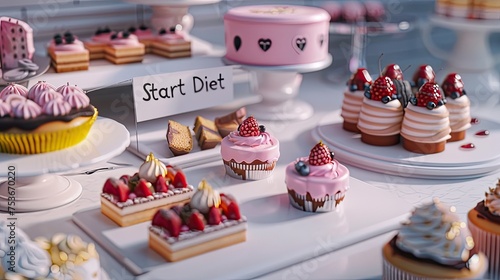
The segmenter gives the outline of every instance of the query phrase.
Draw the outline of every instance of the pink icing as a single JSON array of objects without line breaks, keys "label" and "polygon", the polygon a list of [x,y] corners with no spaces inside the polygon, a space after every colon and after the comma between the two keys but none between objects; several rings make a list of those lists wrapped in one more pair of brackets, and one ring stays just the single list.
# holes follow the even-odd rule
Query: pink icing
[{"label": "pink icing", "polygon": [[132,33],[137,36],[139,40],[144,39],[151,39],[155,38],[155,36],[151,29],[147,29],[143,30],[141,29],[137,29],[133,32]]},{"label": "pink icing", "polygon": [[323,198],[327,195],[332,196],[339,192],[340,192],[342,197],[349,188],[349,178],[350,174],[348,169],[343,165],[334,160],[333,163],[321,166],[313,166],[308,164],[308,157],[297,159],[303,161],[310,167],[310,174],[307,176],[301,176],[295,169],[295,162],[288,164],[286,168],[285,182],[288,189],[292,189],[297,193],[304,196],[309,192],[313,199]]},{"label": "pink icing", "polygon": [[75,85],[70,85],[69,82],[68,83],[57,88],[56,91],[60,93],[63,97],[71,93],[76,92],[83,93],[83,90]]},{"label": "pink icing", "polygon": [[34,100],[36,103],[42,107],[48,102],[51,100],[60,98],[61,100],[63,96],[59,93],[55,91],[50,89],[42,92],[37,95]]},{"label": "pink icing", "polygon": [[6,96],[9,95],[13,94],[18,95],[25,97],[29,96],[28,95],[28,89],[25,87],[21,85],[15,84],[9,84],[8,86],[3,89],[0,93],[0,99],[4,99],[5,101]]},{"label": "pink icing", "polygon": [[173,42],[186,41],[185,38],[185,36],[181,33],[178,32],[174,33],[165,33],[157,36],[157,40],[160,41],[168,43],[169,42]]},{"label": "pink icing", "polygon": [[6,98],[3,99],[5,102],[9,104],[13,107],[17,105],[17,104],[21,102],[25,102],[26,98],[20,95],[17,95],[13,94],[11,95],[7,95]]},{"label": "pink icing", "polygon": [[243,137],[239,136],[235,139],[248,138],[257,138],[256,141],[263,141],[260,145],[254,146],[250,146],[251,139],[246,140],[241,140],[242,142],[238,144],[230,140],[231,136],[234,132],[224,138],[221,143],[221,155],[223,159],[227,161],[234,160],[237,162],[243,162],[250,163],[255,160],[259,160],[263,162],[272,162],[277,161],[280,155],[279,146],[279,141],[274,137],[267,134],[266,138],[254,137]]},{"label": "pink icing", "polygon": [[6,102],[4,102],[1,98],[0,101],[0,117],[11,116],[12,112],[12,109],[10,104]]},{"label": "pink icing", "polygon": [[69,52],[73,51],[76,52],[85,50],[84,43],[77,39],[72,43],[67,43],[57,44],[56,45],[54,40],[51,40],[49,47],[50,50],[58,52],[58,51]]},{"label": "pink icing", "polygon": [[265,132],[261,133],[261,135],[259,136],[254,136],[246,137],[240,136],[238,131],[232,131],[228,136],[230,141],[237,145],[242,146],[248,146],[253,147],[263,145],[273,145],[273,142],[271,137],[269,133]]},{"label": "pink icing", "polygon": [[28,94],[28,98],[34,100],[37,95],[44,91],[49,90],[47,89],[56,90],[56,88],[52,85],[44,81],[38,81],[37,83],[30,88]]},{"label": "pink icing", "polygon": [[56,98],[49,101],[43,106],[43,113],[48,115],[55,116],[59,116],[68,114],[71,111],[71,107],[69,103],[60,98]]},{"label": "pink icing", "polygon": [[137,36],[133,34],[131,34],[126,38],[122,37],[122,33],[120,32],[118,35],[118,37],[114,39],[112,39],[108,42],[112,45],[123,45],[132,46],[139,45],[140,43],[138,40]]},{"label": "pink icing", "polygon": [[38,117],[42,112],[42,110],[40,106],[33,101],[28,99],[24,99],[26,101],[17,103],[13,106],[12,110],[14,117],[18,118],[29,119]]},{"label": "pink icing", "polygon": [[71,108],[79,109],[82,108],[89,106],[90,102],[90,101],[89,97],[85,94],[84,93],[75,91],[68,94],[64,96],[64,100],[70,104]]},{"label": "pink icing", "polygon": [[112,33],[110,32],[106,33],[100,33],[102,34],[92,36],[91,39],[92,41],[102,43],[108,43],[110,42]]},{"label": "pink icing", "polygon": [[284,6],[264,5],[262,6],[242,6],[231,9],[224,15],[226,58],[236,62],[253,65],[286,65],[305,64],[323,61],[328,58],[329,14],[322,8],[301,6]]}]

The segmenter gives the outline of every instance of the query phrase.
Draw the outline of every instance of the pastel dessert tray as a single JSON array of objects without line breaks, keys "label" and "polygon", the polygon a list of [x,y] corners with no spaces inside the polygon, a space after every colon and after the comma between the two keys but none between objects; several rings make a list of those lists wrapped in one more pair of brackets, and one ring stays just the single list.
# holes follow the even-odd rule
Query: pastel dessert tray
[{"label": "pastel dessert tray", "polygon": [[500,168],[500,147],[496,144],[500,138],[500,123],[486,117],[473,117],[471,125],[467,132],[467,136],[462,141],[448,142],[444,151],[436,154],[419,154],[407,151],[401,145],[389,146],[385,147],[369,145],[362,142],[359,134],[346,131],[342,128],[342,118],[339,111],[335,111],[324,116],[320,121],[312,133],[317,140],[322,140],[331,145],[339,159],[348,164],[372,171],[401,176],[419,178],[450,179],[471,178],[481,176],[492,172]]},{"label": "pastel dessert tray", "polygon": [[[73,214],[73,221],[134,275],[139,275],[147,273],[147,277],[157,278],[181,272],[184,278],[219,278],[223,275],[230,279],[252,278],[331,252],[358,242],[398,228],[400,221],[405,219],[409,212],[411,205],[397,196],[358,180],[351,178],[350,189],[340,207],[328,213],[310,213],[299,210],[290,205],[285,179],[285,165],[278,165],[273,176],[266,180],[252,181],[242,181],[225,175],[224,168],[219,161],[184,169],[187,178],[192,182],[199,182],[206,178],[217,192],[231,194],[237,199],[241,213],[246,217],[246,241],[179,261],[169,263],[159,254],[149,248],[148,237],[151,221],[127,227],[119,227],[100,213],[100,209],[88,209]],[[211,263],[201,268],[198,263]],[[361,204],[366,211],[359,211]],[[244,252],[255,252],[249,255]]]}]

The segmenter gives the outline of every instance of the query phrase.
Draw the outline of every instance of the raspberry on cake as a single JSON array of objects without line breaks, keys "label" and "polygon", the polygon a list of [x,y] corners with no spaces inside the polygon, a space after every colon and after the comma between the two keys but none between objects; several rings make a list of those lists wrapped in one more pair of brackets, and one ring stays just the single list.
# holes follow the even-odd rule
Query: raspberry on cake
[{"label": "raspberry on cake", "polygon": [[169,119],[166,137],[170,151],[175,155],[173,156],[183,155],[188,153],[192,150],[193,146],[193,142],[191,132],[188,126],[185,126],[179,123]]},{"label": "raspberry on cake", "polygon": [[187,183],[184,173],[171,167],[166,166],[151,153],[140,167],[138,172],[132,176],[124,175],[119,178],[108,178],[104,184],[101,195],[101,212],[120,226],[128,226],[143,222],[150,220],[153,215],[158,209],[188,202],[193,194],[193,187]]},{"label": "raspberry on cake", "polygon": [[180,29],[182,28],[173,27],[168,30],[161,29],[156,39],[152,44],[152,53],[163,56],[169,58],[191,57],[191,42],[184,33]]},{"label": "raspberry on cake", "polygon": [[89,66],[89,51],[85,48],[83,42],[79,41],[71,32],[66,32],[63,36],[56,34],[48,45],[48,52],[51,58],[51,64],[56,72],[68,72],[73,71],[88,70]]},{"label": "raspberry on cake", "polygon": [[450,138],[448,142],[463,140],[466,135],[466,130],[471,127],[470,102],[469,98],[467,97],[463,82],[460,75],[456,73],[450,73],[445,79],[442,85],[442,87],[446,101],[445,105],[449,112],[450,125],[451,129]]},{"label": "raspberry on cake", "polygon": [[105,57],[105,47],[110,43],[111,37],[113,33],[109,27],[99,28],[95,33],[90,39],[91,40],[84,41],[84,46],[89,52],[90,60],[101,59]]},{"label": "raspberry on cake", "polygon": [[403,147],[412,152],[426,154],[438,153],[444,150],[446,141],[450,138],[450,128],[449,113],[447,109],[444,105],[446,101],[438,84],[430,82],[424,84],[411,100],[409,105],[406,107],[401,130],[401,135],[403,138]]},{"label": "raspberry on cake", "polygon": [[342,105],[341,115],[344,120],[343,123],[343,129],[349,131],[358,133],[360,132],[357,126],[358,121],[364,95],[365,90],[369,88],[373,82],[371,77],[367,69],[363,68],[358,68],[356,72],[351,77],[347,83],[347,88],[344,93],[344,97]]},{"label": "raspberry on cake", "polygon": [[168,261],[173,262],[178,261],[211,251],[246,241],[246,232],[247,226],[246,217],[241,215],[237,201],[230,195],[220,194],[216,191],[203,179],[200,183],[190,202],[180,206],[176,206],[170,209],[162,209],[158,210],[152,219],[151,225],[149,229],[149,247],[155,251]]},{"label": "raspberry on cake", "polygon": [[118,32],[111,35],[110,40],[108,44],[105,48],[105,58],[109,61],[115,64],[122,64],[140,62],[143,60],[145,52],[145,48],[144,44],[140,43],[136,35],[131,34],[128,32]]},{"label": "raspberry on cake", "polygon": [[279,146],[279,141],[274,137],[265,131],[265,126],[259,125],[252,115],[242,122],[237,131],[232,132],[221,141],[221,155],[227,174],[232,177],[244,180],[257,180],[266,178],[271,176],[277,161],[280,155]]},{"label": "raspberry on cake", "polygon": [[361,109],[358,122],[358,128],[361,132],[361,140],[365,143],[377,146],[390,146],[399,143],[399,135],[401,127],[401,122],[403,118],[403,107],[398,98],[398,94],[393,82],[389,77],[381,76],[365,91],[365,97]]},{"label": "raspberry on cake", "polygon": [[290,204],[296,208],[308,212],[326,212],[335,210],[344,199],[346,191],[349,189],[349,170],[334,158],[334,153],[321,141],[311,149],[309,157],[302,157],[287,165],[285,179],[289,196]]}]

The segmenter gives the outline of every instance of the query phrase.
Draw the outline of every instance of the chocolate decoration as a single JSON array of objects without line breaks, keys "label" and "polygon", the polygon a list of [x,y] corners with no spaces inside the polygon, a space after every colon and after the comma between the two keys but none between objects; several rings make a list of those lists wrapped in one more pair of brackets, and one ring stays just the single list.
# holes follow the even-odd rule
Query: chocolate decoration
[{"label": "chocolate decoration", "polygon": [[449,265],[442,264],[431,259],[425,258],[419,258],[415,256],[411,253],[401,250],[396,244],[397,234],[394,238],[389,241],[389,243],[390,247],[394,250],[394,254],[413,260],[426,263],[448,268],[459,270],[464,269],[469,269],[468,264],[469,260],[478,253],[476,247],[475,247],[471,250],[470,251],[470,256],[468,260],[464,262],[464,261]]},{"label": "chocolate decoration", "polygon": [[324,35],[322,34],[321,33],[319,37],[320,47],[324,46],[323,45],[324,41]]},{"label": "chocolate decoration", "polygon": [[307,42],[306,38],[302,37],[295,39],[295,43],[299,50],[303,51],[305,47]]},{"label": "chocolate decoration", "polygon": [[393,79],[394,86],[395,84],[397,94],[397,98],[400,102],[402,104],[403,108],[406,108],[413,94],[412,91],[410,83],[408,81],[394,80]]},{"label": "chocolate decoration", "polygon": [[258,43],[261,49],[265,52],[269,50],[271,48],[272,42],[270,39],[260,39],[259,38]]},{"label": "chocolate decoration", "polygon": [[44,124],[55,121],[69,122],[78,117],[89,117],[93,116],[95,108],[91,105],[90,105],[82,109],[72,109],[69,114],[61,116],[52,116],[43,114],[35,118],[31,119],[27,119],[7,117],[0,117],[0,132],[6,131],[13,128],[17,128],[28,132],[35,129]]},{"label": "chocolate decoration", "polygon": [[474,209],[475,210],[479,213],[478,216],[478,218],[486,219],[487,220],[497,224],[500,224],[500,216],[493,215],[489,210],[484,204],[484,200],[480,202],[479,202]]},{"label": "chocolate decoration", "polygon": [[[328,194],[326,195],[327,197],[324,201],[317,200],[313,199],[309,192],[307,192],[306,195],[306,201],[310,201],[312,204],[312,208],[313,212],[317,212],[316,211],[319,207],[323,207],[325,202],[329,200],[328,198]],[[304,200],[298,197],[297,193],[293,190],[292,189],[288,189],[289,196],[293,199],[295,203],[301,207],[302,207],[303,211],[306,211],[305,204]]]},{"label": "chocolate decoration", "polygon": [[241,38],[239,36],[235,36],[233,42],[234,46],[237,52],[240,49],[242,42]]}]

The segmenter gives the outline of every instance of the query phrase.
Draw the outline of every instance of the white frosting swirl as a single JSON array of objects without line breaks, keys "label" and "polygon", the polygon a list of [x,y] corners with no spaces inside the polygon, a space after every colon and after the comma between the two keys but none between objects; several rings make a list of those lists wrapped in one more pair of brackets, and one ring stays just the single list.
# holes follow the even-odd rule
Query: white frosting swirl
[{"label": "white frosting swirl", "polygon": [[462,131],[467,129],[471,127],[470,120],[471,122],[470,106],[470,102],[469,98],[465,95],[462,96],[455,99],[449,98],[448,97],[446,105],[445,105],[449,112],[449,116],[450,122],[451,132]]},{"label": "white frosting swirl", "polygon": [[485,197],[484,203],[485,207],[487,207],[490,213],[496,216],[500,216],[500,178],[495,188],[491,188],[489,189],[489,193],[485,193],[486,199]]},{"label": "white frosting swirl", "polygon": [[403,118],[403,108],[399,100],[393,100],[385,104],[380,101],[371,100],[367,98],[364,98],[359,117],[358,123],[358,127],[362,132],[373,135],[382,136],[395,135],[400,133],[401,125],[400,125]]},{"label": "white frosting swirl", "polygon": [[213,190],[211,186],[203,179],[199,184],[197,191],[194,194],[191,199],[190,204],[191,207],[198,210],[203,214],[207,214],[212,206],[218,207],[221,202],[220,193],[215,190]]},{"label": "white frosting swirl", "polygon": [[59,93],[53,90],[49,89],[49,90],[42,91],[36,95],[34,101],[43,108],[45,104],[51,100],[55,99],[60,98],[62,99],[62,95]]},{"label": "white frosting swirl", "polygon": [[233,142],[236,145],[243,146],[247,146],[254,147],[262,145],[273,145],[272,137],[271,137],[269,133],[265,132],[261,132],[259,136],[250,136],[248,137],[240,136],[238,131],[232,131],[228,136],[229,141]]},{"label": "white frosting swirl", "polygon": [[410,253],[419,258],[424,258],[433,260],[444,265],[452,265],[467,261],[470,256],[470,251],[474,246],[473,239],[465,223],[460,221],[458,217],[455,213],[454,207],[449,207],[436,200],[431,203],[422,206],[415,209],[407,223],[403,225],[396,239],[396,246],[402,250]]},{"label": "white frosting swirl", "polygon": [[352,92],[348,90],[344,91],[344,96],[341,111],[341,115],[345,121],[352,123],[357,123],[358,121],[360,112],[364,97],[364,91],[356,91]]},{"label": "white frosting swirl", "polygon": [[13,106],[12,110],[14,117],[26,119],[29,119],[38,117],[42,112],[42,108],[37,104],[33,101],[28,99],[26,99],[22,102],[16,103]]},{"label": "white frosting swirl", "polygon": [[50,89],[52,90],[56,90],[56,88],[52,85],[44,81],[39,81],[29,89],[28,96],[26,96],[30,99],[34,100],[37,95],[42,92]]},{"label": "white frosting swirl", "polygon": [[6,117],[11,116],[12,112],[12,108],[10,104],[6,102],[4,102],[1,98],[0,100],[0,117]]},{"label": "white frosting swirl", "polygon": [[21,85],[17,84],[9,84],[9,85],[5,87],[1,92],[0,90],[0,99],[4,99],[7,95],[13,95],[11,94],[19,95],[25,97],[29,96],[28,95],[28,89],[25,87]]},{"label": "white frosting swirl", "polygon": [[64,100],[70,104],[72,108],[79,109],[87,107],[90,103],[90,99],[89,98],[85,93],[81,92],[75,92],[77,91],[69,93],[68,94],[64,96]]},{"label": "white frosting swirl", "polygon": [[167,169],[165,165],[151,153],[147,156],[147,157],[145,161],[139,168],[139,177],[145,179],[145,180],[154,184],[156,181],[158,176],[160,175],[165,176],[167,173]]},{"label": "white frosting swirl", "polygon": [[71,111],[71,107],[69,103],[65,101],[61,98],[57,98],[49,101],[43,106],[43,113],[48,115],[55,116],[62,116],[67,114]]},{"label": "white frosting swirl", "polygon": [[412,141],[423,143],[436,143],[444,141],[450,138],[449,132],[451,132],[449,118],[449,112],[445,106],[440,106],[432,110],[430,110],[424,107],[420,107],[410,104],[406,108],[401,130],[401,135],[405,138]]}]

